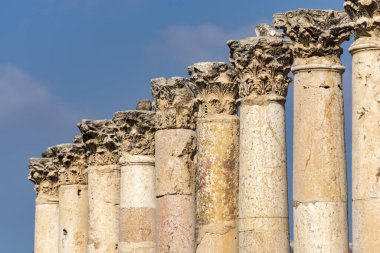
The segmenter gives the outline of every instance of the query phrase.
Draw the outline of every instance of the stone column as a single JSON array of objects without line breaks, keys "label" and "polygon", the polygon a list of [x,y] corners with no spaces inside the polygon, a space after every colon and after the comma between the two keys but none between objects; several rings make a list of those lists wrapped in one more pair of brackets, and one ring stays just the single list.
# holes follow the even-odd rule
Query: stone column
[{"label": "stone column", "polygon": [[89,232],[88,249],[87,253],[118,253],[119,221],[119,202],[120,194],[119,190],[120,180],[120,167],[118,164],[118,150],[119,142],[117,134],[117,129],[114,123],[110,120],[83,120],[78,126],[82,134],[84,143],[89,151],[88,182],[89,212]]},{"label": "stone column", "polygon": [[50,148],[42,154],[43,156],[52,158],[58,168],[59,182],[59,253],[86,253],[88,237],[88,197],[87,182],[86,167],[87,163],[86,156],[86,151],[82,144],[62,144]]},{"label": "stone column", "polygon": [[119,129],[122,140],[120,148],[121,156],[119,162],[121,168],[120,191],[120,210],[119,233],[119,253],[151,253],[155,252],[156,244],[156,222],[155,213],[156,207],[155,184],[154,149],[154,113],[150,111],[138,110],[134,111],[118,112],[114,114],[113,120]]},{"label": "stone column", "polygon": [[380,65],[380,2],[375,0],[363,1],[351,0],[345,2],[345,7],[353,21],[356,40],[350,48],[350,52],[353,56],[352,63],[352,171],[353,223],[353,252],[358,253],[376,253],[380,251],[380,147],[380,126],[379,122],[380,116],[380,75],[379,71]]},{"label": "stone column", "polygon": [[237,103],[238,87],[233,81],[235,73],[231,65],[224,63],[198,63],[189,67],[189,73],[197,87],[197,94],[200,104],[197,122],[198,145],[197,152],[198,162],[196,175],[197,227],[196,241],[197,245],[196,252],[202,253],[207,252],[229,253],[238,252],[238,235],[236,223],[237,216],[238,182],[239,132],[239,120],[237,116]]},{"label": "stone column", "polygon": [[293,49],[295,60],[292,70],[294,74],[294,137],[293,158],[294,164],[293,171],[294,197],[293,201],[295,238],[295,253],[322,252],[348,253],[347,198],[347,188],[345,150],[342,81],[342,75],[344,68],[341,64],[340,57],[342,50],[339,45],[344,41],[349,39],[351,31],[347,15],[343,12],[339,12],[327,10],[301,10],[274,15],[275,26],[284,30],[285,34],[293,41]]},{"label": "stone column", "polygon": [[59,212],[58,189],[58,170],[51,158],[31,158],[29,161],[29,180],[35,184],[34,188],[37,194],[35,205],[35,232],[34,253],[58,253],[59,249]]},{"label": "stone column", "polygon": [[237,81],[242,101],[240,113],[239,202],[239,253],[262,252],[289,253],[288,208],[285,121],[285,100],[290,79],[288,75],[293,59],[289,44],[274,32],[270,37],[270,33],[275,29],[267,25],[260,25],[257,29],[257,36],[238,41],[229,41],[230,53],[230,60],[237,72]]},{"label": "stone column", "polygon": [[152,91],[154,99],[154,107],[156,111],[156,117],[155,121],[157,131],[155,135],[156,182],[157,210],[157,252],[184,253],[191,253],[195,252],[195,196],[194,192],[195,178],[195,167],[194,160],[196,149],[195,121],[196,105],[194,90],[194,85],[190,80],[178,77],[169,79],[159,78],[152,80]]}]

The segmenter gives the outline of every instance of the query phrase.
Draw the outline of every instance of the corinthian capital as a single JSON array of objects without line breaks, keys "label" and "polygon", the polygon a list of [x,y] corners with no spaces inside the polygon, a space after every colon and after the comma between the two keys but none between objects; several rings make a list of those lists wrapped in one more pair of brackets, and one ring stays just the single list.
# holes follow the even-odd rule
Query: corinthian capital
[{"label": "corinthian capital", "polygon": [[87,184],[87,172],[86,174],[87,162],[86,150],[83,144],[62,144],[48,148],[43,154],[43,157],[51,158],[57,168],[58,168],[59,184],[62,185]]},{"label": "corinthian capital", "polygon": [[133,155],[154,155],[154,135],[155,131],[154,120],[154,112],[141,110],[135,111],[116,112],[114,115],[113,120],[118,128],[121,141],[120,149],[123,154],[127,153]]},{"label": "corinthian capital", "polygon": [[29,161],[29,175],[28,179],[35,184],[34,188],[38,196],[42,196],[43,195],[49,198],[49,197],[53,199],[57,199],[58,195],[58,169],[55,165],[52,158],[30,158]]},{"label": "corinthian capital", "polygon": [[282,14],[274,14],[274,24],[276,28],[283,29],[285,34],[294,42],[293,50],[296,57],[302,58],[306,58],[314,56],[325,56],[334,55],[339,56],[342,54],[342,50],[340,46],[343,42],[349,39],[351,35],[352,26],[348,16],[344,11],[320,10],[313,10],[299,9],[301,10],[292,11]]},{"label": "corinthian capital", "polygon": [[77,125],[82,135],[83,141],[88,151],[88,159],[89,165],[100,165],[98,166],[117,164],[118,162],[119,154],[118,150],[120,143],[120,138],[118,135],[118,128],[112,120],[84,120]]},{"label": "corinthian capital", "polygon": [[153,79],[151,82],[151,88],[154,99],[153,106],[156,112],[155,120],[157,129],[195,129],[195,122],[197,106],[194,90],[196,86],[188,79],[180,77],[174,77],[169,79],[161,78]]},{"label": "corinthian capital", "polygon": [[346,11],[350,17],[354,22],[355,33],[356,37],[365,36],[370,36],[375,33],[379,37],[380,29],[380,0],[345,0],[344,7]]},{"label": "corinthian capital", "polygon": [[234,115],[237,111],[237,105],[238,87],[234,81],[236,73],[230,64],[219,62],[204,62],[202,63],[197,63],[189,67],[188,71],[191,76],[191,78],[196,85],[197,91],[197,97],[200,102],[199,114],[198,117],[203,117],[207,115],[224,114]]},{"label": "corinthian capital", "polygon": [[237,76],[236,80],[239,85],[240,97],[247,97],[253,95],[270,95],[272,94],[285,97],[287,93],[288,86],[291,80],[288,76],[293,60],[293,58],[289,42],[285,41],[274,33],[273,36],[260,36],[261,34],[268,35],[269,28],[263,31],[264,26],[260,25],[259,37],[253,37],[242,40],[234,41],[227,41],[230,48],[230,61],[237,72]]}]

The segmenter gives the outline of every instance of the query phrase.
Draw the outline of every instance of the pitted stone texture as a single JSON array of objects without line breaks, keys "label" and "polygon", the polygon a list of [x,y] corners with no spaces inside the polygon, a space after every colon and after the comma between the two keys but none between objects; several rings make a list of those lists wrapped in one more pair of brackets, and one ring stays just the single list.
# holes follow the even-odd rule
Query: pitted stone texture
[{"label": "pitted stone texture", "polygon": [[295,75],[294,102],[294,168],[293,173],[294,195],[293,199],[295,228],[295,253],[336,252],[348,253],[347,194],[344,125],[342,83],[342,75],[344,68],[339,64],[339,59],[329,57],[315,57],[304,59],[297,59],[293,71]]},{"label": "pitted stone texture", "polygon": [[152,109],[152,102],[148,99],[143,99],[139,101],[138,102],[136,106],[136,110],[141,111],[152,111],[153,107]]},{"label": "pitted stone texture", "polygon": [[348,16],[344,11],[320,10],[299,9],[282,14],[274,14],[274,24],[276,28],[283,29],[285,34],[294,42],[293,46],[293,50],[295,57],[304,58],[315,56],[329,56],[331,55],[340,56],[343,52],[342,48],[340,47],[341,43],[349,39],[351,35],[352,26]]},{"label": "pitted stone texture", "polygon": [[363,37],[356,40],[350,49],[353,56],[352,91],[352,187],[353,209],[353,240],[355,253],[370,253],[378,251],[380,244],[379,236],[380,232],[380,164],[380,138],[379,134],[380,128],[379,122],[380,110],[380,73],[376,70],[380,68],[380,44],[377,38],[365,38]]},{"label": "pitted stone texture", "polygon": [[[380,138],[379,134],[380,128],[379,122],[380,108],[380,76],[375,69],[380,68],[380,61],[379,57],[380,51],[380,43],[377,50],[366,50],[358,51],[353,53],[353,68],[352,113],[353,117],[352,121],[353,133],[352,146],[353,164],[353,200],[366,199],[380,199]],[[360,38],[357,42],[361,42]],[[377,218],[380,219],[380,214]]]},{"label": "pitted stone texture", "polygon": [[347,203],[341,202],[316,202],[314,203],[310,203],[300,204],[294,208],[294,231],[296,240],[295,241],[295,246],[294,253],[324,253],[328,252],[341,253],[346,253],[349,251],[348,234],[348,229],[347,222],[342,222],[347,220]]},{"label": "pitted stone texture", "polygon": [[380,33],[380,4],[379,0],[345,0],[344,7],[353,22],[356,37],[365,37],[372,36],[379,37]]},{"label": "pitted stone texture", "polygon": [[[197,127],[198,139],[198,168],[196,177],[197,213],[197,252],[237,252],[238,249],[236,240],[237,236],[236,221],[237,216],[238,182],[239,135],[239,120],[237,116],[229,115],[211,115],[204,118],[198,119]],[[206,232],[208,227],[213,227],[226,223],[230,224],[223,233],[214,233]],[[232,251],[224,251],[228,249]]]},{"label": "pitted stone texture", "polygon": [[58,202],[52,203],[40,203],[36,202],[35,211],[35,238],[34,253],[58,253],[59,251],[59,207]]},{"label": "pitted stone texture", "polygon": [[245,97],[259,95],[277,95],[282,97],[286,97],[288,86],[291,80],[288,76],[293,59],[290,47],[290,42],[286,41],[282,38],[277,36],[278,37],[253,37],[237,41],[228,41],[227,43],[230,48],[230,61],[237,72],[237,77],[235,81],[239,86],[239,92],[241,97]]},{"label": "pitted stone texture", "polygon": [[119,154],[120,138],[117,133],[118,133],[118,128],[112,120],[81,120],[83,121],[77,125],[82,134],[82,137],[88,151],[88,161],[89,165],[108,165],[117,164],[119,158]]},{"label": "pitted stone texture", "polygon": [[379,217],[380,203],[380,199],[366,199],[362,200],[354,200],[353,203],[353,243],[353,252],[358,253],[377,253],[380,248],[380,240],[379,233],[380,221]]},{"label": "pitted stone texture", "polygon": [[129,253],[136,252],[146,253],[155,252],[156,244],[156,219],[155,212],[156,208],[155,181],[154,158],[149,156],[133,155],[128,156],[124,156],[123,163],[121,169],[120,202],[120,210],[119,253]]},{"label": "pitted stone texture", "polygon": [[233,115],[237,113],[237,105],[238,87],[234,80],[236,76],[236,73],[231,64],[220,62],[201,62],[193,65],[188,68],[188,71],[191,76],[191,78],[196,85],[197,98],[200,104],[198,118],[202,118],[208,115],[222,114]]},{"label": "pitted stone texture", "polygon": [[156,161],[156,196],[159,196],[181,194],[194,195],[195,177],[195,165],[196,143],[196,137],[193,130],[183,129],[170,129],[168,130],[160,130],[156,132],[156,155],[155,153]]},{"label": "pitted stone texture", "polygon": [[138,155],[154,155],[154,134],[155,130],[154,121],[154,112],[146,111],[125,111],[123,112],[117,112],[114,114],[113,121],[118,129],[118,139],[121,140],[119,149],[119,153],[123,154]]},{"label": "pitted stone texture", "polygon": [[155,208],[131,208],[129,209],[121,209],[120,220],[123,221],[120,225],[120,232],[119,239],[120,237],[119,253],[146,253],[155,252],[156,245],[155,240],[156,240],[155,213]]},{"label": "pitted stone texture", "polygon": [[262,104],[250,104],[246,100],[241,108],[240,131],[240,148],[239,181],[239,216],[242,220],[259,217],[288,218],[286,167],[285,115],[284,101],[280,102],[274,102],[268,101]]},{"label": "pitted stone texture", "polygon": [[83,185],[61,185],[59,189],[59,222],[60,236],[59,253],[87,253],[88,231],[88,193],[87,186]]},{"label": "pitted stone texture", "polygon": [[35,184],[34,188],[37,194],[37,201],[41,203],[42,202],[48,203],[51,202],[58,202],[58,169],[54,162],[53,163],[53,158],[30,158],[29,161],[29,175],[28,179]]},{"label": "pitted stone texture", "polygon": [[157,252],[174,253],[195,253],[195,201],[193,195],[167,195],[157,199],[157,218],[158,222],[157,227],[157,234],[158,238],[157,243]]},{"label": "pitted stone texture", "polygon": [[59,184],[62,185],[73,185],[80,184],[84,185],[87,184],[87,174],[86,170],[87,164],[87,159],[86,150],[83,144],[62,144],[48,148],[43,154],[43,157],[52,158],[54,163],[57,168],[58,166]]},{"label": "pitted stone texture", "polygon": [[118,252],[119,218],[120,185],[120,165],[104,165],[102,166],[90,166],[88,169],[88,174],[89,216],[89,232],[88,253],[114,253]]},{"label": "pitted stone texture", "polygon": [[193,82],[188,79],[180,77],[175,77],[167,79],[163,78],[158,78],[151,80],[151,88],[154,99],[153,106],[156,112],[156,127],[158,130],[163,129],[195,129],[195,122],[197,114],[197,103],[195,95],[195,87]]},{"label": "pitted stone texture", "polygon": [[239,253],[249,253],[253,252],[268,253],[289,253],[289,243],[288,222],[288,218],[252,218],[248,219],[239,219]]},{"label": "pitted stone texture", "polygon": [[[335,71],[332,65],[330,71],[326,61],[326,70],[309,71],[306,64],[304,71],[297,71],[295,75],[294,104],[294,201],[303,203],[308,202],[323,201],[334,202],[347,202],[347,196],[346,167],[345,154],[343,100],[341,70]],[[304,63],[312,64],[311,59],[307,59]],[[319,63],[324,59],[318,59]]]}]

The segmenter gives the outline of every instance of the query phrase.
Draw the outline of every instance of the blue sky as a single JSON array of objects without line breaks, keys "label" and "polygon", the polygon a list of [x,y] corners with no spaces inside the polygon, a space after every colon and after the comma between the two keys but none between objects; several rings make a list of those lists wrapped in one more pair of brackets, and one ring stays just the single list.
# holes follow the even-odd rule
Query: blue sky
[{"label": "blue sky", "polygon": [[[256,23],[271,22],[272,13],[300,8],[341,9],[344,0],[315,0],[311,1],[297,0],[240,0],[236,1],[218,0],[194,0],[190,1],[174,0],[34,0],[1,0],[0,12],[0,135],[2,144],[0,148],[0,160],[2,176],[0,180],[0,253],[30,253],[33,249],[34,203],[35,196],[32,185],[27,179],[27,158],[39,155],[48,146],[68,142],[77,134],[76,123],[83,118],[101,119],[110,118],[115,111],[133,109],[138,100],[150,96],[149,80],[155,77],[187,76],[187,66],[200,61],[227,61],[229,52],[225,42],[229,39],[238,39],[252,36]],[[351,127],[351,81],[351,59],[346,50],[342,60],[347,69],[344,82],[348,168],[350,172]],[[292,163],[292,90],[291,86],[287,103],[288,163],[290,172]],[[343,46],[348,48],[349,42]]]}]

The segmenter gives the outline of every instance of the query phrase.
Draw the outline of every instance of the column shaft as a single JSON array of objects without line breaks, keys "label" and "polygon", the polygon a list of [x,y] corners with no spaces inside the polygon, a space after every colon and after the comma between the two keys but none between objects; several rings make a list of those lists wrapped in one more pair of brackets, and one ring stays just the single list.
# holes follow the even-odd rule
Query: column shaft
[{"label": "column shaft", "polygon": [[34,253],[59,253],[59,215],[58,170],[53,158],[31,158],[29,161],[29,174],[28,179],[34,183],[34,188],[37,194],[37,197],[35,203],[35,230]]},{"label": "column shaft", "polygon": [[87,253],[88,229],[88,190],[86,185],[61,185],[59,188],[59,218],[60,242],[59,253]]},{"label": "column shaft", "polygon": [[289,253],[288,212],[286,161],[285,116],[284,97],[266,95],[253,98],[249,98],[243,99],[240,117],[240,151],[239,174],[239,252],[266,252]]},{"label": "column shaft", "polygon": [[88,186],[89,208],[89,230],[88,253],[114,253],[118,251],[119,227],[119,204],[120,194],[119,190],[120,180],[120,165],[101,165],[97,166],[88,166]]},{"label": "column shaft", "polygon": [[348,253],[347,197],[345,150],[343,105],[342,82],[342,75],[344,68],[337,57],[313,57],[305,59],[297,59],[293,68],[295,85],[294,92],[294,169],[293,173],[294,187],[294,199],[293,203],[295,228],[295,253],[321,252]]},{"label": "column shaft", "polygon": [[379,122],[380,110],[380,73],[377,71],[380,67],[380,45],[378,37],[363,37],[356,40],[350,50],[353,56],[352,97],[352,170],[353,220],[353,252],[358,253],[374,253],[379,251],[380,247],[380,216],[379,212],[380,208],[380,170],[379,166],[380,162],[380,126]]},{"label": "column shaft", "polygon": [[120,225],[119,248],[119,253],[154,253],[156,246],[155,226],[156,224],[155,212],[156,208],[155,197],[155,179],[154,160],[151,156],[136,155],[126,157],[123,161],[123,165],[121,168],[120,193]]},{"label": "column shaft", "polygon": [[59,201],[39,201],[37,197],[35,209],[35,244],[34,253],[58,253],[59,247]]},{"label": "column shaft", "polygon": [[209,115],[204,118],[200,118],[197,123],[198,143],[198,166],[196,178],[197,186],[197,248],[196,252],[212,252],[229,253],[238,252],[237,228],[236,224],[237,208],[238,173],[239,135],[239,118],[235,115]]},{"label": "column shaft", "polygon": [[193,161],[196,143],[195,142],[196,138],[193,130],[183,129],[170,129],[157,131],[155,136],[156,144],[155,158],[156,160],[156,185],[157,207],[157,252],[167,252],[190,253],[195,252],[195,207],[194,184],[194,170]]}]

